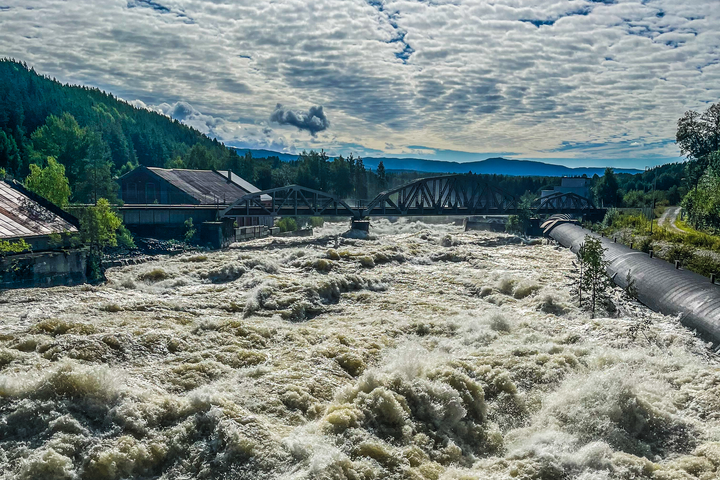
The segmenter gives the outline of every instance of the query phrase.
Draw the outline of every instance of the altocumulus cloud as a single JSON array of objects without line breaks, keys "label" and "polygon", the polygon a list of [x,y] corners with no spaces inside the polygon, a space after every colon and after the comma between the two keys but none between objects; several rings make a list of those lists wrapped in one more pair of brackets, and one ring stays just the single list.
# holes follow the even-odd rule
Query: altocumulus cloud
[{"label": "altocumulus cloud", "polygon": [[301,130],[306,130],[313,136],[320,132],[329,128],[330,122],[325,114],[322,106],[314,106],[310,107],[307,113],[290,110],[285,108],[282,104],[278,103],[275,108],[270,117],[270,121],[283,125],[291,125],[296,127]]},{"label": "altocumulus cloud", "polygon": [[[139,99],[169,115],[235,144],[254,146],[269,142],[299,149],[324,147],[336,153],[351,147],[399,154],[415,144],[433,149],[489,152],[513,151],[525,157],[612,158],[675,156],[679,153],[672,143],[676,119],[687,109],[703,109],[720,99],[720,11],[717,0],[458,0],[427,1],[389,0],[332,0],[267,2],[199,0],[3,0],[0,12],[0,52],[28,62],[40,72],[67,81],[98,86],[126,99]],[[268,108],[280,99],[287,105],[321,105],[331,113],[333,127],[329,130],[325,113],[283,107],[272,114],[276,128],[269,130]]]}]

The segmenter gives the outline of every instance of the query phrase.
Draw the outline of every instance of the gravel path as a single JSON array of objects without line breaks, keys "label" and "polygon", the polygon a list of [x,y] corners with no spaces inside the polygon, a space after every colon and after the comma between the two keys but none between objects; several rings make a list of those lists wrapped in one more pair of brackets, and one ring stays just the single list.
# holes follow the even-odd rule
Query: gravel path
[{"label": "gravel path", "polygon": [[686,232],[679,228],[676,224],[677,217],[679,216],[682,207],[668,207],[659,219],[658,222],[660,226],[667,228],[677,233],[685,234]]}]

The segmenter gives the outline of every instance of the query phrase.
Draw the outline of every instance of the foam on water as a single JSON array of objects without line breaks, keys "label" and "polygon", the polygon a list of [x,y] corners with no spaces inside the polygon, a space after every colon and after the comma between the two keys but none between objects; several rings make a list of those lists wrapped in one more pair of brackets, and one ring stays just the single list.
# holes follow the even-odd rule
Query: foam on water
[{"label": "foam on water", "polygon": [[[407,220],[373,220],[372,234],[365,239],[339,237],[348,225],[327,224],[310,238],[260,239],[225,251],[165,258],[147,264],[113,269],[105,286],[3,292],[0,297],[0,479],[212,478],[357,479],[386,478],[439,479],[714,479],[720,476],[720,365],[715,356],[674,318],[660,316],[615,295],[621,309],[611,318],[590,318],[573,304],[566,287],[572,254],[551,245],[527,244],[513,237]],[[639,319],[651,319],[651,328],[633,340],[627,331]]]}]

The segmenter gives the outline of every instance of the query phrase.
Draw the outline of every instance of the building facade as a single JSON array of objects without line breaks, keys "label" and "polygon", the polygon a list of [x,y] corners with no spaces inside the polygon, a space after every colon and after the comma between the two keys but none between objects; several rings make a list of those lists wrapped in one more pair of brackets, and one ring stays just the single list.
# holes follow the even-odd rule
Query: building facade
[{"label": "building facade", "polygon": [[563,177],[561,180],[561,185],[555,187],[551,190],[542,190],[541,197],[546,197],[552,195],[573,193],[582,197],[592,200],[591,183],[591,179],[584,177]]},{"label": "building facade", "polygon": [[[162,238],[176,238],[185,230],[185,222],[191,219],[194,225],[199,226],[207,223],[224,221],[220,217],[223,210],[238,199],[249,193],[257,193],[259,189],[242,178],[229,171],[177,169],[167,169],[141,166],[119,178],[120,193],[123,204],[119,209],[124,223],[130,230],[139,235]],[[251,216],[230,219],[240,227],[253,226],[273,226],[273,218],[269,216]]]}]

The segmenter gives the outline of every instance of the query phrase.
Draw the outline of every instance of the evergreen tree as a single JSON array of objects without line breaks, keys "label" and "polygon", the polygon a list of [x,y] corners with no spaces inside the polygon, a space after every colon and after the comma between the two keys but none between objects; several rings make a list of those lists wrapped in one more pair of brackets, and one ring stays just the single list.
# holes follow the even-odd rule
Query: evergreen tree
[{"label": "evergreen tree", "polygon": [[261,190],[271,189],[273,179],[271,166],[266,163],[258,165],[258,166],[255,170],[255,175],[254,182],[255,186]]},{"label": "evergreen tree", "polygon": [[190,169],[195,169],[208,170],[216,168],[216,162],[214,157],[210,151],[206,146],[199,144],[195,144],[188,152],[183,161],[186,167]]},{"label": "evergreen tree", "polygon": [[355,168],[355,176],[354,180],[356,195],[357,199],[366,199],[368,195],[366,170],[365,169],[362,158],[358,157],[356,161]]},{"label": "evergreen tree", "polygon": [[21,155],[14,138],[6,134],[4,131],[0,130],[0,168],[3,168],[7,172],[13,175],[17,175],[21,173],[22,165]]},{"label": "evergreen tree", "polygon": [[377,170],[378,182],[381,189],[384,189],[387,183],[385,167],[384,168],[384,164],[381,160],[378,165]]},{"label": "evergreen tree", "polygon": [[352,193],[353,185],[353,179],[350,164],[346,159],[340,156],[330,163],[330,165],[333,187],[331,192],[343,198],[347,197]]},{"label": "evergreen tree", "polygon": [[578,252],[578,256],[581,266],[580,283],[579,287],[580,297],[580,305],[582,306],[582,291],[586,292],[589,296],[589,308],[593,317],[595,316],[597,305],[601,302],[607,301],[609,297],[607,291],[612,288],[613,284],[612,280],[607,276],[607,269],[609,262],[604,259],[605,248],[603,248],[600,240],[590,235],[586,235],[585,240]]},{"label": "evergreen tree", "polygon": [[603,176],[598,181],[595,186],[595,195],[599,206],[608,207],[613,206],[617,206],[619,195],[619,183],[612,168],[606,168]]},{"label": "evergreen tree", "polygon": [[112,175],[112,163],[110,159],[110,149],[98,132],[90,132],[87,137],[87,149],[85,158],[75,164],[75,169],[77,181],[75,185],[74,197],[76,201],[96,204],[101,197],[113,202],[117,201],[117,192],[118,186]]}]

